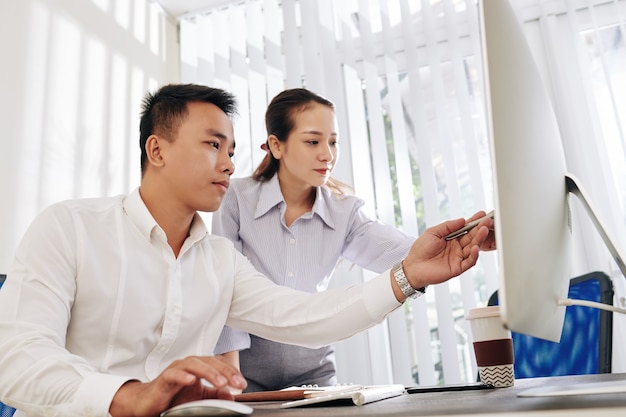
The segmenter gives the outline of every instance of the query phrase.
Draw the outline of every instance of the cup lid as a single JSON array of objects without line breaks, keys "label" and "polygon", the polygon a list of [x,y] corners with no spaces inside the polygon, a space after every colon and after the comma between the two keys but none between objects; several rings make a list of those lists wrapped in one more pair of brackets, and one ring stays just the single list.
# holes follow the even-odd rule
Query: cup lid
[{"label": "cup lid", "polygon": [[500,315],[500,307],[496,305],[497,306],[492,306],[475,308],[470,310],[466,316],[466,320],[476,319],[480,318],[499,317]]}]

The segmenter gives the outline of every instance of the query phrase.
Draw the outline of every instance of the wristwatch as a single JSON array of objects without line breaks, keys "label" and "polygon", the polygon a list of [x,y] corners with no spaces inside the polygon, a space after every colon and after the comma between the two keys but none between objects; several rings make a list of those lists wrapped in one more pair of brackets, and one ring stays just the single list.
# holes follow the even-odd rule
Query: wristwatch
[{"label": "wristwatch", "polygon": [[404,271],[403,266],[401,261],[392,268],[392,272],[395,280],[404,295],[411,298],[415,299],[424,294],[426,290],[426,286],[416,289],[412,287],[407,278]]}]

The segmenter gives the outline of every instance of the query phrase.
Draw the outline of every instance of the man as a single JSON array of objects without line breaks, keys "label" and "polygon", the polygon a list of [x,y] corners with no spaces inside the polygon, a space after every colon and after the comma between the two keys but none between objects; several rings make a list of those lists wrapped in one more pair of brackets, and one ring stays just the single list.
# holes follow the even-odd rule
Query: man
[{"label": "man", "polygon": [[460,238],[446,241],[443,236],[464,226],[465,219],[449,221],[427,230],[416,242],[395,275],[388,271],[362,285],[312,295],[277,286],[256,271],[227,239],[209,235],[197,211],[214,211],[219,207],[233,172],[234,134],[230,118],[235,112],[235,99],[225,91],[197,85],[168,85],[144,99],[140,128],[142,178],[140,187],[127,196],[69,201],[52,205],[37,217],[19,245],[0,298],[0,401],[19,409],[17,415],[76,416],[156,416],[173,405],[203,398],[232,398],[231,389],[242,390],[246,383],[239,371],[212,353],[224,323],[276,341],[315,347],[346,338],[383,320],[416,289],[443,282],[475,265],[480,248],[493,244],[492,221],[488,219]]}]

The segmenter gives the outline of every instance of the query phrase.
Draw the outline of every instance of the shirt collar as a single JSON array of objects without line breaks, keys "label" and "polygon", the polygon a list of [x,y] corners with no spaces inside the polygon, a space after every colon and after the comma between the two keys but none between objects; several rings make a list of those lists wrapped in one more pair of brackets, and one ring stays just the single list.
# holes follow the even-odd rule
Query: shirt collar
[{"label": "shirt collar", "polygon": [[330,207],[332,199],[336,198],[328,188],[324,187],[317,187],[317,194],[315,202],[313,208],[313,212],[320,216],[321,219],[326,223],[329,228],[335,229],[335,225]]},{"label": "shirt collar", "polygon": [[259,198],[254,215],[255,219],[261,217],[274,207],[280,204],[284,204],[284,199],[281,192],[277,174],[270,179],[259,183]]},{"label": "shirt collar", "polygon": [[[270,210],[277,205],[284,204],[284,199],[280,187],[278,176],[274,175],[271,179],[260,183],[260,187],[259,198],[254,215],[256,219],[264,215]],[[333,198],[330,191],[323,187],[316,187],[317,194],[312,211],[313,215],[317,214],[331,229],[335,228],[329,205],[330,199]]]},{"label": "shirt collar", "polygon": [[[142,199],[138,187],[124,199],[123,204],[124,210],[131,220],[137,227],[141,233],[149,242],[153,234],[162,234],[165,239],[165,234],[151,214]],[[208,230],[204,222],[198,213],[195,213],[191,225],[189,237],[193,243],[200,240],[208,234]]]}]

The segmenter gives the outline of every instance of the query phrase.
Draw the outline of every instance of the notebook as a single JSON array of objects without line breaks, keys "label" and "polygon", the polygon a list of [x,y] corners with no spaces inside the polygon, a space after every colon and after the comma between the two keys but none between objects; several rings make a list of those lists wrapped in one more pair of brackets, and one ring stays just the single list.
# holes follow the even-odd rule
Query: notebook
[{"label": "notebook", "polygon": [[254,392],[239,394],[235,396],[235,401],[242,402],[279,401],[284,401],[305,399],[323,395],[335,394],[347,392],[351,392],[365,387],[362,385],[347,384],[349,385],[323,386],[313,386],[291,387],[280,390]]},{"label": "notebook", "polygon": [[399,396],[405,394],[405,387],[401,384],[392,384],[390,385],[354,386],[353,387],[323,392],[317,392],[307,398],[286,402],[280,405],[281,408],[290,408],[308,406],[317,404],[334,402],[360,406],[373,402]]},{"label": "notebook", "polygon": [[292,387],[281,390],[245,393],[234,396],[236,402],[287,401],[281,405],[280,408],[292,408],[324,403],[334,402],[352,405],[363,405],[372,402],[401,395],[405,393],[405,387],[401,384],[379,385],[356,385],[352,384],[345,385],[318,387]]}]

